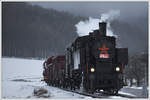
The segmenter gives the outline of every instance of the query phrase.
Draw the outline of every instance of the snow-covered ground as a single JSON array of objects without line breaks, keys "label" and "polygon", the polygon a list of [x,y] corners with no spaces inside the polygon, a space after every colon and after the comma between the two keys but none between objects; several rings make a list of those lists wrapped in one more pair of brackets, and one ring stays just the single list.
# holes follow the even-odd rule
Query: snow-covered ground
[{"label": "snow-covered ground", "polygon": [[19,58],[2,58],[2,98],[25,98],[31,95],[32,95],[33,90],[35,86],[38,86],[43,85],[45,84],[40,82],[42,75],[42,66],[43,61],[37,60],[17,59]]},{"label": "snow-covered ground", "polygon": [[[143,87],[131,87],[127,86],[123,88],[119,91],[119,93],[124,94],[125,94],[137,97],[138,98],[147,98],[146,93],[144,95],[145,90],[143,90]],[[148,91],[150,89],[147,89],[147,93]]]},{"label": "snow-covered ground", "polygon": [[[2,58],[2,98],[14,98],[12,99],[19,98],[38,98],[41,96],[34,96],[34,90],[42,88],[43,89],[47,90],[46,97],[49,98],[56,98],[54,99],[61,98],[86,98],[90,98],[92,97],[85,96],[70,92],[64,91],[61,89],[49,86],[47,86],[42,80],[41,82],[42,77],[42,73],[43,69],[42,65],[44,61],[44,60],[23,59],[19,58]],[[119,93],[131,95],[140,95],[142,90],[141,88],[134,88],[126,87],[120,90]],[[108,97],[111,98],[120,98],[122,97],[113,96]]]},{"label": "snow-covered ground", "polygon": [[2,58],[2,98],[40,98],[36,96],[35,97],[33,93],[35,89],[42,88],[43,88],[48,91],[49,98],[91,98],[89,97],[80,95],[75,93],[64,91],[60,89],[53,87],[47,86],[42,80],[41,82],[42,77],[42,73],[43,69],[42,64],[44,61],[40,60],[27,59],[9,58]]}]

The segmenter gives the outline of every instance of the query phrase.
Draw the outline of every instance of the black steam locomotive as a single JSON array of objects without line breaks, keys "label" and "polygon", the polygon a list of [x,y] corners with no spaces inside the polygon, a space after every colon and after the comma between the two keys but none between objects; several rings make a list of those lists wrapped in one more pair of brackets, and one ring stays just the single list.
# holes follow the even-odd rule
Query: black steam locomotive
[{"label": "black steam locomotive", "polygon": [[[84,88],[82,89],[88,92],[92,92],[96,91],[101,90],[113,93],[117,93],[123,86],[124,85],[123,78],[123,71],[125,66],[128,62],[128,49],[126,48],[116,48],[116,37],[106,36],[106,24],[107,23],[103,22],[99,24],[99,28],[98,30],[94,30],[93,32],[86,36],[79,37],[67,48],[66,53],[66,60],[65,58],[66,65],[63,70],[61,76],[64,76],[61,82],[59,81],[56,83],[60,85],[60,86],[73,88],[74,89],[82,87]],[[52,61],[51,65],[55,65]],[[57,79],[56,77],[54,80]],[[55,66],[52,67],[55,68]]]}]

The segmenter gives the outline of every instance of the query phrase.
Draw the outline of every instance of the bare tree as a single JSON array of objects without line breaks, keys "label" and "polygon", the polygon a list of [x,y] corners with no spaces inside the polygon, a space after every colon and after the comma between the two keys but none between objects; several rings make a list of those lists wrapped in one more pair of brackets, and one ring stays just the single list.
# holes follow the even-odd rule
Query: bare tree
[{"label": "bare tree", "polygon": [[130,86],[134,85],[132,83],[134,82],[132,82],[134,78],[136,81],[136,85],[138,86],[142,85],[143,81],[144,83],[145,73],[148,73],[144,71],[148,71],[148,65],[147,67],[148,59],[147,61],[148,57],[147,54],[137,54],[139,55],[135,55],[129,58],[129,63],[125,70],[125,74],[126,78],[130,80]]}]

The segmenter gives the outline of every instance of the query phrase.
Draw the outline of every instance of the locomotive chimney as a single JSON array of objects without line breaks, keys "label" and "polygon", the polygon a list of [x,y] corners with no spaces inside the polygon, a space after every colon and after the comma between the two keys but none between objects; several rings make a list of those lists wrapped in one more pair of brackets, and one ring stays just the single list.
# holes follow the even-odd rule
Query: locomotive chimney
[{"label": "locomotive chimney", "polygon": [[102,22],[100,23],[99,24],[99,31],[100,35],[105,36],[106,36],[106,26],[107,26],[106,22]]}]

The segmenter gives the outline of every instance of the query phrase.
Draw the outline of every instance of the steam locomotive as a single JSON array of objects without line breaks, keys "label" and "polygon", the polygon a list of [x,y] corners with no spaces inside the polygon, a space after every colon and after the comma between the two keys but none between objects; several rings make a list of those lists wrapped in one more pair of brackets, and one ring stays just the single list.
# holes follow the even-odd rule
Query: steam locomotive
[{"label": "steam locomotive", "polygon": [[85,36],[79,37],[66,49],[66,54],[61,56],[54,57],[50,57],[47,61],[45,61],[43,65],[44,67],[43,75],[44,77],[44,81],[48,84],[53,86],[64,87],[62,88],[78,89],[82,87],[84,91],[88,92],[92,92],[102,90],[108,92],[114,93],[115,94],[122,88],[124,84],[123,79],[124,79],[123,75],[123,71],[125,66],[128,62],[128,48],[116,48],[116,38],[112,36],[106,36],[106,25],[108,25],[104,22],[100,22],[102,23],[99,23],[99,29],[92,32]]}]

